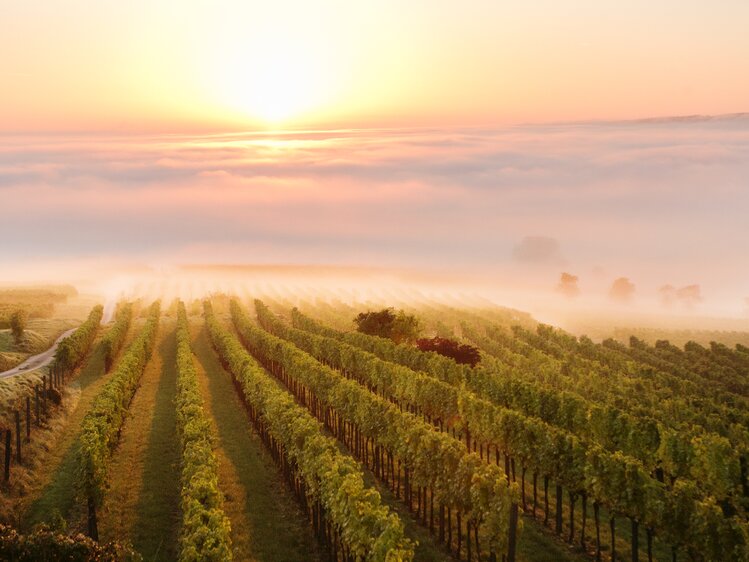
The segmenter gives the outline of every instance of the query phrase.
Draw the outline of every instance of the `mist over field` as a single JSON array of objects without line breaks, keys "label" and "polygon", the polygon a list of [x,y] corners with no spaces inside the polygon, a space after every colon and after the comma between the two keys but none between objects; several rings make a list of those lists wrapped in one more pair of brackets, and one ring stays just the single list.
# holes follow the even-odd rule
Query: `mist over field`
[{"label": "mist over field", "polygon": [[677,312],[746,316],[749,274],[746,211],[749,206],[749,117],[745,114],[720,117],[516,126],[490,129],[400,129],[201,135],[5,135],[0,138],[0,192],[3,204],[1,265],[5,282],[80,277],[83,270],[102,271],[110,279],[123,267],[161,268],[191,263],[295,264],[376,267],[463,281],[466,289],[492,296],[527,294],[554,295],[561,271],[578,277],[579,296],[570,302],[603,305],[614,280],[625,276],[636,286],[630,305],[659,307],[659,287],[699,285],[700,298],[688,307],[670,307]]},{"label": "mist over field", "polygon": [[168,0],[0,2],[0,560],[339,562],[741,562],[749,559],[749,45],[747,0],[514,1]]}]

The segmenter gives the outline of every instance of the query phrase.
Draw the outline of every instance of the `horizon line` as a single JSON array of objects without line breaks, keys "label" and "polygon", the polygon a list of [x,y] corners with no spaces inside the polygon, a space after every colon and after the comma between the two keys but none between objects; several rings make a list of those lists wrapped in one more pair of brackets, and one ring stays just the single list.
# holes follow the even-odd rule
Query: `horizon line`
[{"label": "horizon line", "polygon": [[291,127],[271,129],[262,128],[252,129],[223,129],[172,131],[135,130],[125,131],[98,129],[72,130],[28,130],[0,131],[0,137],[35,137],[48,136],[71,137],[79,136],[83,137],[110,136],[115,138],[132,137],[216,137],[241,135],[256,136],[331,133],[386,132],[409,131],[420,132],[454,130],[470,130],[485,131],[518,127],[571,126],[633,124],[687,124],[714,121],[749,120],[749,111],[741,111],[717,114],[699,114],[661,115],[623,119],[597,118],[578,120],[528,121],[486,125],[416,125],[412,126],[350,127],[332,126],[328,128],[318,127]]}]

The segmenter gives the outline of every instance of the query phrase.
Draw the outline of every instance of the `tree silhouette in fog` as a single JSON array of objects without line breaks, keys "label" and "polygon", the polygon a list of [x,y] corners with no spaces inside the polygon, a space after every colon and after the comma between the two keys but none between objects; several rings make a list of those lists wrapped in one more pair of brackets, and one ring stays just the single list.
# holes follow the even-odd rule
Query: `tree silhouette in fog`
[{"label": "tree silhouette in fog", "polygon": [[622,303],[626,303],[631,301],[634,295],[635,290],[635,286],[627,277],[620,277],[614,281],[609,291],[609,297],[613,300]]},{"label": "tree silhouette in fog", "polygon": [[662,285],[658,290],[658,292],[661,304],[666,307],[670,307],[674,305],[676,301],[677,297],[677,288],[670,284]]},{"label": "tree silhouette in fog", "polygon": [[557,291],[567,297],[572,298],[578,296],[580,292],[578,285],[578,276],[576,276],[566,272],[561,272],[560,280],[557,286]]},{"label": "tree silhouette in fog", "polygon": [[677,297],[681,303],[690,308],[697,304],[703,300],[701,293],[700,285],[696,284],[692,284],[681,288],[677,290]]},{"label": "tree silhouette in fog", "polygon": [[701,288],[697,283],[679,288],[677,288],[670,284],[666,284],[659,288],[658,292],[660,297],[661,304],[666,307],[670,307],[678,303],[687,308],[691,308],[702,301]]}]

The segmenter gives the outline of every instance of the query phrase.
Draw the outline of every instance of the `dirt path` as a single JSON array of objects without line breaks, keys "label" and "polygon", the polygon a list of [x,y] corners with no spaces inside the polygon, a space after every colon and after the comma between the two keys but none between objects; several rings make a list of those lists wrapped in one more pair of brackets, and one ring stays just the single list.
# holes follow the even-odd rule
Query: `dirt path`
[{"label": "dirt path", "polygon": [[284,562],[318,561],[322,559],[310,526],[262,443],[254,432],[229,374],[221,366],[211,346],[201,318],[193,315],[190,319],[193,350],[206,412],[214,424],[216,439],[216,452],[219,463],[219,481],[226,498],[224,509],[231,521],[234,559],[243,561]]},{"label": "dirt path", "polygon": [[146,561],[176,560],[179,519],[179,453],[175,407],[176,385],[176,340],[174,319],[162,317],[153,354],[146,368],[129,409],[129,413],[121,432],[119,445],[112,458],[110,473],[110,487],[100,514],[100,534],[102,541],[128,539]]}]

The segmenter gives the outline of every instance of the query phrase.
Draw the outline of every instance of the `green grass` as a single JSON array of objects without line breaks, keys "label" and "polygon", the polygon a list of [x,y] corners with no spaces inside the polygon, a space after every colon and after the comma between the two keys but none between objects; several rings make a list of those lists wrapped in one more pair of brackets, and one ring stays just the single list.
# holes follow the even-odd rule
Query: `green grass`
[{"label": "green grass", "polygon": [[[417,521],[414,515],[409,512],[406,506],[401,500],[397,499],[388,486],[381,484],[375,477],[373,473],[362,464],[366,484],[377,489],[381,496],[383,504],[387,506],[398,515],[404,525],[406,536],[417,543],[414,560],[416,562],[449,562],[455,559],[447,552],[446,547],[441,546],[430,534],[427,528]],[[348,452],[345,447],[341,444],[341,451]]]},{"label": "green grass", "polygon": [[38,349],[43,352],[46,339],[42,335],[35,331],[30,329],[25,330],[21,341],[17,344],[10,329],[5,330],[0,330],[0,351],[5,352],[27,353]]},{"label": "green grass", "polygon": [[583,553],[566,544],[562,543],[561,539],[552,535],[550,531],[544,529],[543,525],[529,517],[523,517],[523,526],[518,543],[517,558],[518,562],[578,562],[590,560]]},{"label": "green grass", "polygon": [[[561,538],[554,536],[550,530],[544,528],[542,524],[529,517],[524,517],[522,529],[519,534],[517,549],[517,562],[586,562],[590,559],[578,547],[566,544]],[[375,478],[371,471],[363,467],[367,484],[376,486],[381,495],[384,503],[396,512],[404,523],[407,536],[419,542],[416,552],[415,562],[439,562],[453,560],[447,553],[444,547],[438,544],[425,527],[417,521],[402,501],[398,500],[388,487],[381,484]]]},{"label": "green grass", "polygon": [[127,539],[146,561],[164,561],[176,559],[179,518],[179,443],[176,428],[176,349],[175,324],[173,320],[162,318],[154,352],[141,378],[139,387],[128,410],[129,414],[121,431],[119,444],[113,455],[109,474],[110,486],[100,516],[100,532],[102,540]]},{"label": "green grass", "polygon": [[[582,526],[582,508],[580,496],[575,501],[575,528],[574,547],[564,540],[569,536],[569,499],[567,491],[564,491],[563,514],[563,529],[561,535],[556,535],[553,531],[555,516],[556,499],[553,482],[549,489],[549,528],[543,526],[543,489],[539,481],[538,508],[536,520],[532,516],[532,485],[526,481],[526,493],[528,497],[528,513],[525,519],[531,524],[550,541],[558,544],[560,549],[566,549],[568,553],[583,556],[579,543]],[[617,559],[630,560],[632,556],[631,547],[632,530],[630,521],[627,517],[616,516],[616,551]],[[609,523],[610,515],[607,509],[601,506],[599,516],[602,557],[610,557],[611,549],[611,539]],[[588,553],[595,553],[595,524],[593,503],[589,499],[586,528],[586,546]],[[652,546],[653,559],[659,561],[671,560],[671,549],[655,535]],[[639,544],[639,559],[647,560],[647,532],[644,525],[640,525],[638,530]],[[541,547],[534,547],[536,551]]]},{"label": "green grass", "polygon": [[20,364],[28,356],[26,353],[14,352],[0,351],[0,372],[8,370],[13,368]]},{"label": "green grass", "polygon": [[157,351],[162,357],[162,372],[153,405],[153,416],[149,436],[142,479],[143,483],[137,509],[138,518],[133,533],[133,544],[146,560],[160,560],[164,554],[165,559],[173,559],[177,548],[177,533],[180,518],[178,473],[179,467],[179,441],[177,433],[175,400],[177,391],[176,352],[176,339],[173,329]]},{"label": "green grass", "polygon": [[36,341],[28,350],[34,353],[38,353],[49,348],[52,344],[62,333],[71,328],[77,327],[81,322],[77,320],[66,318],[54,317],[49,319],[33,319],[28,322],[28,326],[26,330],[26,334],[36,334]]},{"label": "green grass", "polygon": [[78,378],[70,384],[79,388],[81,393],[76,409],[71,414],[68,424],[69,425],[60,442],[54,444],[50,451],[50,457],[45,464],[46,469],[39,476],[44,486],[35,496],[23,518],[23,528],[30,528],[39,523],[52,521],[58,515],[69,520],[70,527],[76,529],[79,522],[80,513],[73,514],[73,508],[77,503],[77,461],[79,430],[80,424],[91,402],[108,378],[102,376],[104,372],[104,353],[98,345],[83,367]]},{"label": "green grass", "polygon": [[41,523],[52,524],[58,516],[64,518],[67,522],[68,527],[72,530],[82,530],[80,519],[82,515],[79,509],[74,515],[74,507],[81,502],[76,502],[78,491],[76,485],[77,481],[79,437],[77,434],[74,441],[64,448],[62,459],[56,469],[52,478],[36,501],[29,508],[23,521],[23,528],[30,529]]},{"label": "green grass", "polygon": [[294,562],[322,560],[310,525],[258,437],[254,432],[242,403],[236,391],[230,374],[223,369],[210,345],[207,334],[198,318],[192,317],[193,350],[197,359],[196,364],[207,413],[216,426],[216,452],[219,462],[219,481],[226,498],[224,509],[231,520],[233,546],[235,560],[254,560],[262,562]]}]

